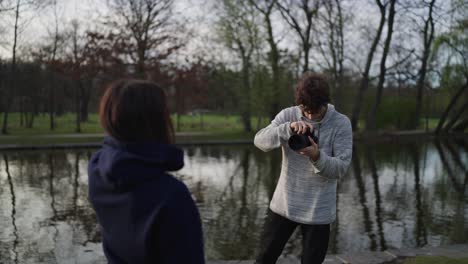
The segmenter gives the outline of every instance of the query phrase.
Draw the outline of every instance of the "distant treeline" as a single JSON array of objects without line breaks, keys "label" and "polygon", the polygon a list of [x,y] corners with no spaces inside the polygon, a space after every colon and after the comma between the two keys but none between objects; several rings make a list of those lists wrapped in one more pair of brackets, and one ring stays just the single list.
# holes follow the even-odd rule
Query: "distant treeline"
[{"label": "distant treeline", "polygon": [[[317,0],[238,0],[206,1],[208,11],[213,18],[210,30],[212,38],[203,39],[204,48],[192,52],[190,58],[181,63],[180,58],[187,53],[187,44],[194,36],[189,19],[174,11],[174,0],[111,0],[106,3],[108,14],[97,20],[94,27],[85,28],[82,20],[61,21],[57,11],[64,0],[45,1],[33,0],[0,0],[0,16],[12,21],[12,28],[0,28],[0,36],[8,40],[11,56],[0,60],[0,108],[2,133],[8,133],[9,113],[20,112],[20,126],[32,129],[36,115],[45,113],[49,116],[50,130],[55,129],[55,117],[66,112],[76,112],[76,131],[81,132],[81,123],[87,121],[89,112],[97,112],[97,102],[107,84],[118,78],[142,78],[156,81],[167,91],[171,112],[180,115],[193,111],[239,114],[245,131],[253,131],[252,116],[271,119],[283,108],[294,104],[294,85],[304,71],[321,72],[329,77],[333,102],[338,110],[350,116],[354,129],[424,129],[424,120],[439,119],[436,132],[463,131],[468,128],[468,2],[461,0],[442,1],[376,0],[372,2],[344,0],[325,1]],[[48,29],[49,37],[34,45],[22,45],[20,34],[28,24],[21,22],[27,12],[51,12],[55,21]],[[358,12],[375,12],[365,25],[359,23]],[[286,43],[295,43],[293,48],[285,48]],[[357,40],[357,35],[366,37]]]}]

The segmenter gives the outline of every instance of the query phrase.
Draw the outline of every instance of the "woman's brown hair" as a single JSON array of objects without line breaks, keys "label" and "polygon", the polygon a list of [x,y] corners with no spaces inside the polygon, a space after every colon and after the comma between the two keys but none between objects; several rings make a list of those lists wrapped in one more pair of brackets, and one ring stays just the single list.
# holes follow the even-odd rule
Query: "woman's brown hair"
[{"label": "woman's brown hair", "polygon": [[329,86],[325,76],[318,74],[310,72],[305,72],[299,81],[296,87],[296,91],[295,96],[297,105],[302,105],[306,111],[313,113],[318,113],[321,107],[327,105],[330,101],[330,97]]},{"label": "woman's brown hair", "polygon": [[165,143],[169,144],[174,142],[174,132],[167,105],[166,96],[162,88],[153,82],[141,80],[123,79],[110,84],[101,99],[99,112],[100,122],[107,133],[111,136],[119,140],[126,142],[152,142]]}]

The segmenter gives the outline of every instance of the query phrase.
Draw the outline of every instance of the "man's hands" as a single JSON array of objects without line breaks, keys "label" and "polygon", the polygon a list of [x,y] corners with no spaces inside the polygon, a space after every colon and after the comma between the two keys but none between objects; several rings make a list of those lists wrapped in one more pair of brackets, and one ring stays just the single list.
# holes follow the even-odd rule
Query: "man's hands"
[{"label": "man's hands", "polygon": [[291,122],[290,127],[293,132],[297,134],[302,134],[306,133],[308,127],[311,130],[309,131],[313,131],[313,125],[309,123],[302,121],[298,121],[296,122]]},{"label": "man's hands", "polygon": [[320,153],[318,145],[315,143],[311,137],[308,137],[312,145],[308,147],[298,150],[297,152],[302,155],[306,156],[310,159],[315,162],[316,161],[320,158]]},{"label": "man's hands", "polygon": [[[310,136],[308,137],[312,145],[303,149],[296,151],[300,154],[306,156],[314,162],[318,160],[320,156],[320,154],[318,146],[313,140]],[[312,124],[302,121],[298,121],[296,122],[292,122],[290,125],[292,131],[297,134],[302,134],[306,133],[308,127],[312,133],[314,128]]]}]

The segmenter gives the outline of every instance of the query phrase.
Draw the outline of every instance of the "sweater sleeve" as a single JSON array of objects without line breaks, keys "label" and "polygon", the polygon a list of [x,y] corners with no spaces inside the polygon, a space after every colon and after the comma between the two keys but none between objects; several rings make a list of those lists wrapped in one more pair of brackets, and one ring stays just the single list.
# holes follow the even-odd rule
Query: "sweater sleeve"
[{"label": "sweater sleeve", "polygon": [[160,232],[157,251],[161,252],[161,263],[167,264],[172,263],[180,263],[205,264],[202,227],[198,210],[186,186],[184,184],[181,189],[175,192],[166,206],[164,216],[160,223],[158,230]]},{"label": "sweater sleeve", "polygon": [[265,152],[270,151],[281,146],[282,143],[286,142],[293,133],[290,127],[291,120],[288,120],[287,115],[288,109],[285,109],[276,115],[275,119],[271,123],[271,124],[257,132],[255,136],[254,141],[255,146]]},{"label": "sweater sleeve", "polygon": [[328,178],[337,179],[341,178],[347,171],[351,161],[352,157],[352,143],[353,145],[352,127],[350,122],[348,118],[345,118],[345,120],[340,127],[334,139],[333,146],[333,156],[328,156],[324,151],[320,150],[320,156],[318,160],[312,163],[318,170],[317,174]]}]

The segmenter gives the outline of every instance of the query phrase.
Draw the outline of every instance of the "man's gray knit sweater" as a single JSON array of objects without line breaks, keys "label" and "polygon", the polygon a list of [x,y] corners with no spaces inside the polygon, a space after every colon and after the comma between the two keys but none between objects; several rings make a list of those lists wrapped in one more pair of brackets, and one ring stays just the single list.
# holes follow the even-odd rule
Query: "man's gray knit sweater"
[{"label": "man's gray knit sweater", "polygon": [[[333,105],[329,104],[325,115],[320,122],[315,122],[303,116],[301,109],[297,106],[284,109],[277,115],[270,125],[256,133],[254,143],[258,148],[266,152],[281,146],[283,156],[282,167],[280,177],[270,205],[272,211],[293,221],[304,224],[328,224],[334,221],[336,217],[336,200],[337,180],[345,174],[351,161],[353,140],[351,123],[346,116],[336,111]],[[290,149],[287,142],[292,133],[290,126],[291,122],[304,121],[312,124],[319,134],[319,144],[320,156],[318,160],[313,163],[309,158]]]}]

